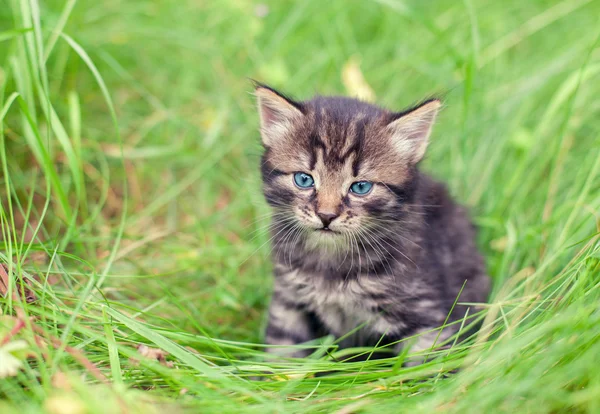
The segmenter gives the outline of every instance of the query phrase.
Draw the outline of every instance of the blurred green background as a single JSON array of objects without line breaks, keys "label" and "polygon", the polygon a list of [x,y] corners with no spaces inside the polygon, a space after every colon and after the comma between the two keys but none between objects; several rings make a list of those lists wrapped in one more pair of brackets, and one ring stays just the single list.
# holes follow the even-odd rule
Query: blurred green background
[{"label": "blurred green background", "polygon": [[[297,1],[193,0],[173,1],[0,0],[0,198],[2,202],[0,259],[16,278],[30,278],[39,301],[22,307],[47,334],[83,351],[113,383],[97,392],[94,379],[62,348],[48,350],[15,377],[0,381],[1,408],[52,411],[54,400],[76,401],[83,412],[95,412],[99,400],[123,410],[173,409],[288,412],[398,410],[478,412],[499,408],[506,411],[599,410],[600,376],[593,370],[600,352],[598,321],[600,183],[598,179],[600,151],[600,2],[596,0],[532,1]],[[470,207],[495,285],[488,329],[473,348],[461,348],[441,362],[400,371],[375,362],[360,366],[315,358],[309,361],[266,362],[255,343],[260,343],[271,285],[267,210],[260,187],[258,122],[250,77],[302,99],[317,94],[361,96],[398,111],[430,95],[442,95],[444,104],[423,169],[447,182],[453,194]],[[139,343],[168,350],[175,368],[151,361],[132,363]],[[462,364],[473,367],[440,382],[437,375]],[[16,302],[0,298],[2,314],[15,315]],[[69,389],[55,385],[57,374],[71,373]],[[270,381],[246,381],[257,372],[274,374]],[[346,374],[314,378],[313,373],[333,370]]]}]

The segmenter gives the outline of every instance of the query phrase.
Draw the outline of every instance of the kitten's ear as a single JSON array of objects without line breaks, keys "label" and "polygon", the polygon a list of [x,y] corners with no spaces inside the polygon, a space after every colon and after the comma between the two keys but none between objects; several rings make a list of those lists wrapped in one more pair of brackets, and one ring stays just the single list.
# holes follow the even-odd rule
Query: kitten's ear
[{"label": "kitten's ear", "polygon": [[264,85],[257,85],[255,91],[257,98],[260,116],[262,142],[266,146],[271,146],[286,136],[291,128],[294,121],[304,116],[300,105],[276,91]]},{"label": "kitten's ear", "polygon": [[408,158],[414,163],[419,162],[423,157],[428,144],[432,127],[441,104],[439,100],[435,99],[427,101],[419,106],[407,112],[400,114],[395,114],[394,119],[388,124],[388,128],[391,134],[392,143],[401,155]]}]

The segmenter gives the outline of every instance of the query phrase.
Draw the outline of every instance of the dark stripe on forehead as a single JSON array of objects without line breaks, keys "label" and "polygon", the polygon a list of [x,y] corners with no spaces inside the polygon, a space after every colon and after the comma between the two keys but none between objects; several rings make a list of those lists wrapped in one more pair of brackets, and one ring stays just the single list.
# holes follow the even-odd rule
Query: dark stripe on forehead
[{"label": "dark stripe on forehead", "polygon": [[355,139],[351,146],[346,150],[346,152],[341,155],[340,158],[341,161],[345,162],[348,157],[353,154],[359,155],[358,154],[359,150],[360,152],[360,146],[361,148],[360,142]]},{"label": "dark stripe on forehead", "polygon": [[[339,168],[347,163],[349,157],[353,156],[352,165],[354,176],[358,175],[358,171],[360,166],[360,156],[362,151],[365,132],[365,122],[361,119],[354,124],[354,128],[351,128],[351,124],[347,123],[341,126],[327,128],[322,132],[328,141],[329,147],[321,140],[317,141],[318,148],[323,148],[323,162],[331,168]],[[319,146],[319,142],[323,142],[323,146]]]},{"label": "dark stripe on forehead", "polygon": [[313,133],[310,137],[311,146],[310,161],[310,170],[314,170],[317,160],[318,151],[321,149],[324,155],[326,152],[326,146],[324,142],[321,138],[317,133]]},{"label": "dark stripe on forehead", "polygon": [[365,135],[365,127],[366,123],[365,119],[359,119],[356,125],[356,132],[354,144],[352,148],[356,148],[355,152],[355,156],[352,167],[354,177],[358,176],[360,168],[360,164],[362,156],[362,148],[364,147]]},{"label": "dark stripe on forehead", "polygon": [[315,167],[317,160],[318,152],[319,148],[323,150],[324,155],[326,151],[326,146],[320,135],[321,124],[322,120],[322,116],[321,111],[317,110],[313,114],[314,118],[314,122],[312,126],[312,131],[309,136],[310,154],[310,168],[312,171]]},{"label": "dark stripe on forehead", "polygon": [[[348,158],[353,156],[352,165],[353,176],[357,176],[359,171],[361,159],[362,149],[364,144],[365,134],[365,121],[359,118],[354,124],[352,129],[350,124],[344,124],[343,129],[331,132],[332,136],[335,137],[335,146],[338,148],[331,148],[326,155],[327,160],[324,161],[334,167],[342,166],[348,162]],[[350,130],[354,131],[350,136]]]},{"label": "dark stripe on forehead", "polygon": [[308,136],[308,143],[310,147],[310,157],[309,161],[310,169],[314,169],[318,159],[319,151],[322,151],[323,161],[330,168],[336,169],[348,162],[348,158],[353,156],[351,165],[354,176],[358,175],[360,168],[361,156],[364,145],[367,124],[370,118],[362,113],[352,114],[344,113],[342,117],[337,111],[330,112],[333,108],[318,108],[312,112],[312,123],[310,132]]}]

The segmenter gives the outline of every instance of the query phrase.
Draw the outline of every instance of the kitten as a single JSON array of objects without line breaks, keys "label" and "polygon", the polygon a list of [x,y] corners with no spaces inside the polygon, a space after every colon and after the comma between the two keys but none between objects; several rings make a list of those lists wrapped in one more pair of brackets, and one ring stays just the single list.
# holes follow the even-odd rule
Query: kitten
[{"label": "kitten", "polygon": [[[458,305],[450,312],[461,290],[459,302],[484,302],[490,287],[483,260],[474,244],[474,230],[464,210],[452,200],[444,186],[419,171],[417,167],[424,154],[441,101],[433,99],[403,112],[392,112],[351,98],[318,96],[308,101],[297,102],[265,85],[257,84],[255,93],[258,99],[264,152],[261,167],[266,200],[273,210],[271,226],[275,282],[266,332],[266,343],[272,345],[300,344],[329,334],[341,339],[340,347],[369,346],[395,343],[393,350],[400,352],[405,343],[396,341],[421,333],[412,344],[411,351],[423,351],[443,342],[458,331],[459,322],[435,332],[449,316],[447,323],[457,322],[466,315],[467,306]],[[269,347],[270,352],[298,357],[306,356],[310,350]]]}]

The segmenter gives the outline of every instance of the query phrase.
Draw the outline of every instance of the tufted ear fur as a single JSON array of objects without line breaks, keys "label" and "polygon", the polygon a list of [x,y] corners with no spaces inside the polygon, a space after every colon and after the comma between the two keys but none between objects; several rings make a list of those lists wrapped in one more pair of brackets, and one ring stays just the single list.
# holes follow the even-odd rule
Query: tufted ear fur
[{"label": "tufted ear fur", "polygon": [[392,144],[401,155],[414,163],[418,163],[424,156],[429,140],[433,124],[441,104],[439,100],[436,99],[427,101],[419,106],[406,112],[399,114],[393,114],[393,120],[387,125],[391,136]]},{"label": "tufted ear fur", "polygon": [[304,116],[301,105],[288,98],[271,88],[263,85],[257,85],[255,92],[258,102],[260,117],[262,142],[265,146],[269,147],[276,143],[287,135],[292,127],[293,123]]}]

